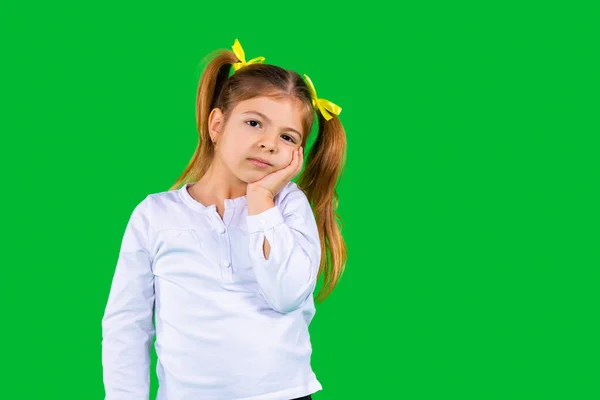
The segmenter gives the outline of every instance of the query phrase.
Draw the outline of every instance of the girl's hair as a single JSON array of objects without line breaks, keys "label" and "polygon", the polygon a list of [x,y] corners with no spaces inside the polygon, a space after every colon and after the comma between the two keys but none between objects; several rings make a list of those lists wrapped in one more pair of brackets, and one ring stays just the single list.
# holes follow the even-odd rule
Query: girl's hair
[{"label": "girl's hair", "polygon": [[[175,190],[187,182],[199,180],[207,171],[214,157],[214,147],[209,133],[208,120],[212,108],[221,108],[226,120],[237,103],[258,96],[267,96],[273,98],[295,98],[303,102],[303,127],[304,133],[301,146],[305,147],[308,135],[311,131],[315,116],[310,90],[302,77],[297,73],[274,65],[259,63],[247,64],[230,76],[232,65],[241,62],[231,50],[219,50],[208,55],[209,61],[202,74],[198,86],[196,102],[196,121],[199,134],[198,145],[190,161],[180,176],[169,190]],[[345,267],[347,256],[347,249],[338,224],[341,220],[336,210],[338,205],[337,183],[343,174],[346,159],[346,138],[344,129],[336,114],[330,120],[326,120],[321,113],[317,111],[318,123],[318,134],[306,158],[305,167],[298,180],[297,185],[306,195],[314,212],[321,243],[321,261],[317,277],[323,276],[323,284],[317,296],[317,301],[323,301],[332,291],[340,279]]]}]

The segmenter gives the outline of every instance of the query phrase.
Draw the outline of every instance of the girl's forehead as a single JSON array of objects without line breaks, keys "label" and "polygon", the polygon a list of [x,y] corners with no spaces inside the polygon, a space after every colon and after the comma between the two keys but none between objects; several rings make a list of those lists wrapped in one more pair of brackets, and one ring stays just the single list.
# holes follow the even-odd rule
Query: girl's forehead
[{"label": "girl's forehead", "polygon": [[302,104],[300,100],[295,98],[289,97],[275,97],[260,96],[247,99],[239,102],[236,108],[241,109],[245,109],[255,107],[259,107],[267,110],[271,109],[276,110],[289,110],[296,111],[302,109]]}]

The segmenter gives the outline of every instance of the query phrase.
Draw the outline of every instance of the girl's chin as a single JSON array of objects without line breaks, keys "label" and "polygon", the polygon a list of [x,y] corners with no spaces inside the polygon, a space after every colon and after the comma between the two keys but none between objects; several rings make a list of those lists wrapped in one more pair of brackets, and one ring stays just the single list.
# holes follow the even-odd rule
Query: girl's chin
[{"label": "girl's chin", "polygon": [[263,178],[268,174],[267,172],[259,171],[252,171],[241,174],[239,177],[240,180],[247,183],[252,183],[257,181]]}]

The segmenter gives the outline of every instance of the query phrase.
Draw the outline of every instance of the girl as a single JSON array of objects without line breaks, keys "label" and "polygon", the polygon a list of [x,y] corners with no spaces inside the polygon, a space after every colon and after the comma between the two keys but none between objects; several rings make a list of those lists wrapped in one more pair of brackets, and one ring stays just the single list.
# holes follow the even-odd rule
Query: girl
[{"label": "girl", "polygon": [[[158,400],[272,400],[311,399],[311,394],[322,389],[310,366],[311,348],[308,327],[316,311],[312,295],[318,278],[323,275],[323,286],[316,300],[323,300],[337,284],[346,262],[346,248],[338,226],[336,185],[345,164],[346,137],[338,116],[341,108],[317,96],[309,77],[264,62],[263,56],[247,61],[237,39],[231,51],[222,49],[211,58],[200,79],[197,97],[198,147],[184,171],[169,191],[149,195],[134,208],[125,231],[103,319],[102,363],[106,400],[148,400],[149,392],[150,345],[156,333]],[[291,181],[302,169],[304,148],[316,112],[319,131],[298,184]]]}]

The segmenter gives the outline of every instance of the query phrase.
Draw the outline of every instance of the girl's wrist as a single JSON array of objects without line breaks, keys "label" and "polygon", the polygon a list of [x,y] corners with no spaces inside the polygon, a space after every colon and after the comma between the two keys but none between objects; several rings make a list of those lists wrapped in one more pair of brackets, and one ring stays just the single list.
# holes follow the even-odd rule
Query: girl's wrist
[{"label": "girl's wrist", "polygon": [[252,191],[247,194],[248,206],[248,215],[254,215],[259,214],[273,207],[274,207],[274,200],[269,191]]}]

